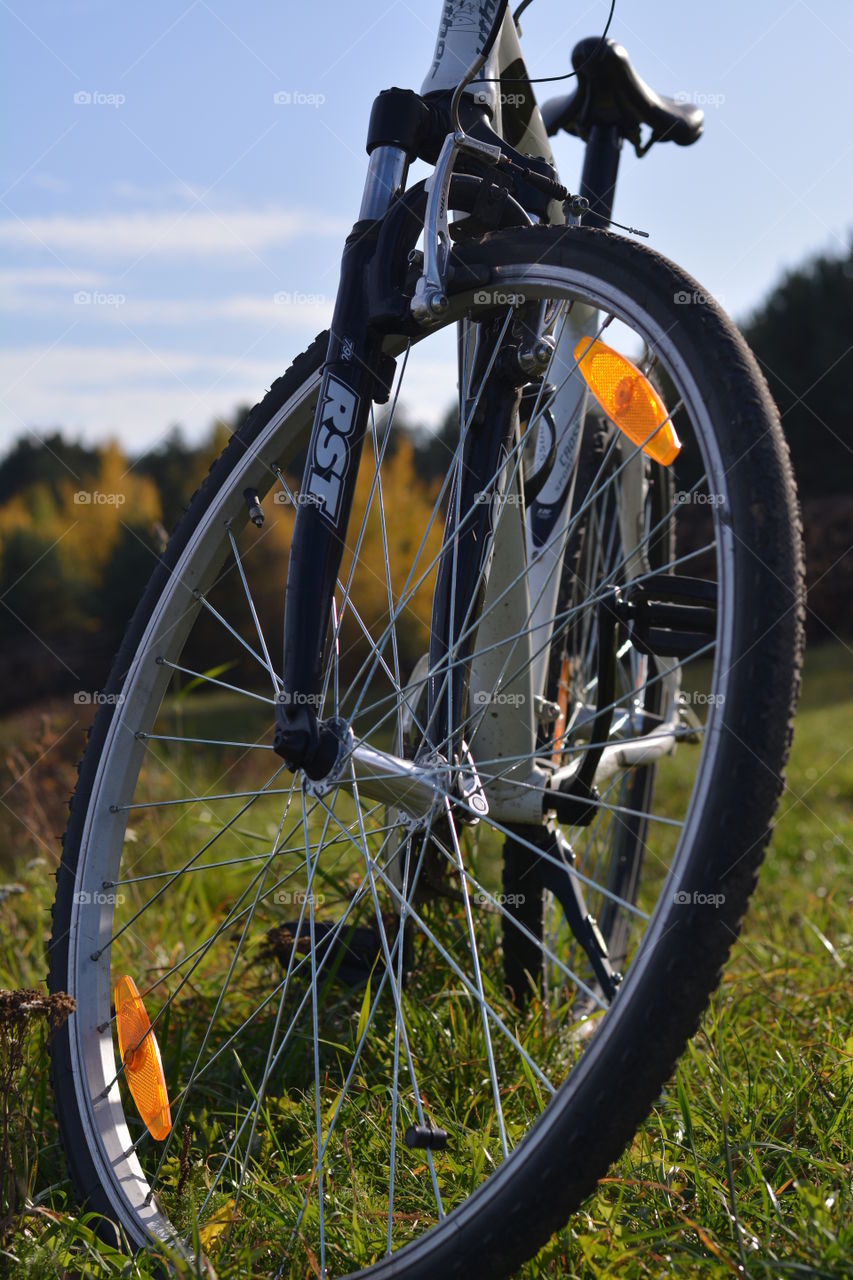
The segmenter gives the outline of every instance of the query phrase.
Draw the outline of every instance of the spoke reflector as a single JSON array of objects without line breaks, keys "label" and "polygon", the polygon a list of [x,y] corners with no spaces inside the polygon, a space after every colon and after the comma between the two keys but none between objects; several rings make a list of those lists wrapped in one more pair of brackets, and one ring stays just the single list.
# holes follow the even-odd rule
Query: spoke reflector
[{"label": "spoke reflector", "polygon": [[614,424],[648,455],[664,466],[669,466],[680,452],[681,444],[671,421],[667,421],[667,410],[651,383],[634,364],[599,340],[584,337],[575,346],[574,355],[586,383],[598,403]]},{"label": "spoke reflector", "polygon": [[152,1136],[157,1140],[165,1139],[171,1128],[170,1105],[158,1045],[141,997],[135,984],[130,976],[121,976],[115,985],[114,998],[119,1049],[129,1088],[140,1115]]}]

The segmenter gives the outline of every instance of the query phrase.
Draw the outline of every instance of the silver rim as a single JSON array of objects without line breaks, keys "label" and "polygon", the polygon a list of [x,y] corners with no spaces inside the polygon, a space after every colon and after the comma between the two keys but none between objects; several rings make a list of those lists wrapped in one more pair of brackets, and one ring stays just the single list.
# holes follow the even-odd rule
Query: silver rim
[{"label": "silver rim", "polygon": [[[601,1019],[589,1052],[552,1080],[514,1034],[477,958],[484,923],[506,915],[492,886],[479,879],[447,800],[447,833],[439,849],[446,862],[455,864],[468,966],[462,968],[409,895],[418,871],[417,853],[402,881],[376,806],[357,803],[347,822],[335,815],[335,802],[306,792],[286,771],[268,768],[266,787],[226,793],[243,814],[262,793],[292,818],[294,811],[321,817],[324,836],[303,838],[304,872],[301,913],[312,944],[303,961],[310,978],[306,1005],[313,1039],[316,1148],[323,1153],[338,1114],[326,1115],[319,1073],[321,957],[313,883],[329,834],[343,841],[354,822],[365,866],[356,898],[380,913],[391,904],[397,916],[414,924],[463,989],[477,1020],[488,1080],[483,1093],[494,1101],[493,1174],[470,1199],[442,1197],[440,1164],[430,1151],[421,1154],[437,1220],[449,1212],[470,1213],[483,1195],[494,1195],[522,1165],[529,1146],[504,1118],[499,1059],[507,1044],[545,1095],[554,1097],[549,1116],[570,1106],[573,1085],[591,1070],[664,928],[665,907],[678,885],[679,860],[695,838],[719,743],[716,708],[725,699],[731,646],[733,540],[722,517],[728,506],[725,477],[707,410],[668,334],[637,311],[631,299],[579,273],[548,268],[506,268],[501,272],[508,290],[523,287],[528,296],[578,296],[630,326],[668,370],[695,431],[706,471],[722,501],[712,508],[718,585],[718,624],[714,669],[689,809],[671,824],[675,833],[669,864],[660,868],[657,905],[648,912],[625,903],[644,917],[643,946],[635,950],[617,1005]],[[244,489],[287,485],[277,466],[306,438],[319,379],[316,373],[271,420],[202,517],[154,610],[111,723],[92,790],[81,841],[70,935],[68,988],[78,1002],[71,1029],[75,1090],[89,1148],[119,1220],[137,1245],[151,1236],[185,1247],[150,1191],[159,1156],[139,1155],[138,1126],[120,1076],[110,1010],[117,932],[114,897],[136,883],[121,870],[126,830],[140,771],[154,743],[150,735],[190,632],[203,612],[227,633],[227,619],[212,614],[208,597],[224,555],[233,554],[245,587],[238,540],[245,518]],[[394,1121],[388,1138],[392,1170],[400,1166],[404,1078],[409,1121],[426,1125],[432,1116],[424,1104],[406,1004],[402,947],[380,926],[378,940],[382,958],[368,1004],[368,1022],[357,1048],[365,1042],[384,991],[393,1011],[393,1078],[388,1084]],[[264,1074],[252,1084],[262,1098],[278,1064],[282,1037],[290,1016],[287,982],[300,967],[293,948],[281,989],[267,1005],[272,1032]],[[252,648],[269,687],[253,697],[272,706],[276,688],[277,639],[263,636],[258,627]],[[311,1181],[316,1257],[326,1259],[322,1158]],[[231,1156],[243,1135],[255,1140],[259,1107],[246,1106]],[[383,651],[381,666],[400,689],[406,682],[394,666],[393,643]],[[233,1199],[244,1195],[245,1159],[235,1187],[230,1156],[224,1162]],[[401,691],[396,708],[379,707],[382,723],[398,723],[405,703]],[[245,905],[225,917],[228,931],[254,918]],[[265,861],[243,859],[249,867],[269,865],[280,852],[281,825]],[[309,1198],[295,1195],[293,1229],[300,1230]],[[392,1229],[395,1189],[389,1178],[388,1249],[397,1246]],[[549,963],[566,970],[555,936],[549,933]],[[174,996],[152,1000],[148,1009],[156,1023]],[[140,932],[139,915],[121,926],[124,939]],[[369,705],[370,681],[362,678],[361,715]],[[456,299],[449,320],[458,317],[471,299]],[[570,971],[594,1004],[596,989]],[[476,893],[488,908],[483,918],[471,908]],[[264,901],[263,879],[245,903]],[[168,911],[168,895],[161,886],[153,897]],[[192,946],[172,973],[192,964]],[[219,686],[230,686],[227,673],[207,679]],[[210,1043],[205,1067],[222,1045]],[[330,689],[337,678],[334,660],[330,667]],[[215,793],[204,797],[207,807],[218,803]],[[380,538],[387,553],[387,531],[383,524]],[[421,861],[428,843],[425,835],[419,844]],[[372,462],[368,440],[363,469]],[[226,936],[208,929],[205,938]]]}]

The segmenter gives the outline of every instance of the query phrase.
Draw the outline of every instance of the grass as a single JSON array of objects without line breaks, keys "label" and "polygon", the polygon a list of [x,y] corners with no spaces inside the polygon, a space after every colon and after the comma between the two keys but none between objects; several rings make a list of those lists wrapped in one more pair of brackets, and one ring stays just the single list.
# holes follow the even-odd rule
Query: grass
[{"label": "grass", "polygon": [[[853,887],[853,702],[849,650],[839,645],[810,652],[788,781],[775,836],[741,940],[695,1038],[645,1126],[569,1226],[520,1272],[524,1277],[592,1277],[841,1276],[853,1273],[853,931],[850,924]],[[55,844],[77,731],[62,735],[73,720],[67,710],[41,718],[31,713],[0,725],[0,745],[12,785],[4,798],[3,876],[13,888],[0,903],[0,987],[38,988],[44,975]],[[99,1242],[88,1219],[74,1212],[60,1156],[46,1075],[47,1021],[30,1029],[3,1127],[13,1134],[16,1210],[5,1223],[0,1273],[16,1277],[154,1275],[149,1259],[131,1261]],[[287,1096],[268,1100],[260,1130],[260,1164],[270,1169],[268,1186],[259,1180],[255,1194],[274,1203],[276,1174],[286,1167],[293,1178],[304,1177],[312,1152],[287,1141],[294,1103]],[[204,1171],[192,1143],[181,1153],[176,1142],[171,1180],[175,1211],[191,1225],[194,1208],[204,1195]],[[230,1256],[216,1259],[221,1279],[266,1275],[262,1243],[238,1232]],[[376,1209],[377,1187],[364,1179],[338,1207],[341,1233],[357,1240]],[[371,1148],[371,1098],[368,1093],[353,1096],[353,1130],[364,1135],[360,1158]],[[211,1253],[226,1236],[229,1206],[224,1196],[202,1230]],[[452,992],[445,1002],[461,1047],[466,1030],[466,1001]],[[445,1176],[462,1176],[478,1152],[466,1151]],[[195,910],[215,911],[216,903],[195,902]],[[388,1052],[390,1041],[379,1036],[377,1052]],[[455,1105],[466,1106],[462,1087]]]}]

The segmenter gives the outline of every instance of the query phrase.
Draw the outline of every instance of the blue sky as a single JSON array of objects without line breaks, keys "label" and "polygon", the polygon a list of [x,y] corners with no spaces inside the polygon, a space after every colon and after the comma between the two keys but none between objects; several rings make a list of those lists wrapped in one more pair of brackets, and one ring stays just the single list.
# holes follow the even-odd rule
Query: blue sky
[{"label": "blue sky", "polygon": [[[390,83],[419,88],[432,53],[441,0],[314,0],[300,5],[239,0],[149,0],[144,4],[80,0],[1,0],[4,140],[0,160],[0,313],[4,329],[0,373],[0,449],[25,432],[63,428],[90,441],[116,435],[131,451],[149,447],[177,422],[195,436],[239,403],[253,402],[330,317],[343,237],[357,213],[365,165],[363,144],[371,100]],[[723,0],[703,5],[664,0],[618,0],[612,33],[626,45],[640,73],[659,91],[687,95],[707,109],[706,134],[695,148],[656,147],[641,163],[626,152],[615,216],[651,232],[651,244],[689,269],[739,319],[759,300],[782,271],[815,250],[844,248],[853,223],[853,147],[848,100],[853,56],[853,7],[848,0]],[[536,0],[523,19],[523,48],[533,75],[565,72],[576,40],[601,29],[607,0]],[[573,187],[580,164],[580,144],[564,137],[554,144],[562,178]],[[427,376],[409,407],[410,417],[434,417],[438,407]],[[541,97],[566,89],[542,85]]]}]

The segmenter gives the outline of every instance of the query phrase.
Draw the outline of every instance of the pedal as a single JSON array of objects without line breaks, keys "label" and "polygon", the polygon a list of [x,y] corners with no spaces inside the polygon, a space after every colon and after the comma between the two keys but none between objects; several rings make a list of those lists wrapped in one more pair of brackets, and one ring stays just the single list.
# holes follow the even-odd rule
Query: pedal
[{"label": "pedal", "polygon": [[690,658],[709,645],[716,633],[716,584],[708,580],[664,573],[650,575],[622,589],[620,602],[614,607],[619,619],[626,627],[628,639],[639,652],[657,657]]}]

